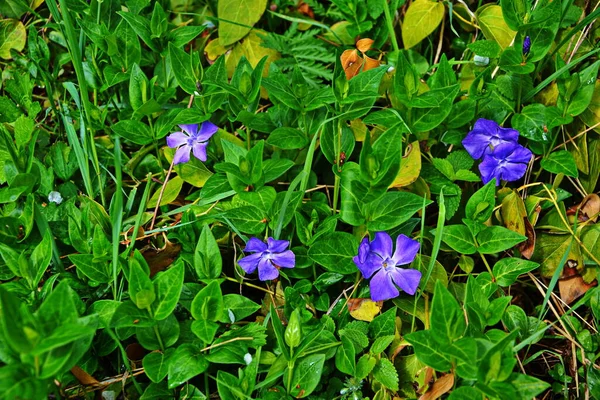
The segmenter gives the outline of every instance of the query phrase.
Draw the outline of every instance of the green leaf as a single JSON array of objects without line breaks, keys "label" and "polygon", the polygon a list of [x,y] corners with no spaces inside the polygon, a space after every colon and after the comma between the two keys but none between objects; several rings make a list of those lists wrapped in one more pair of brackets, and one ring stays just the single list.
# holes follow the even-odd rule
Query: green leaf
[{"label": "green leaf", "polygon": [[535,70],[535,65],[531,62],[525,62],[522,52],[512,47],[510,47],[505,49],[500,58],[499,67],[503,70],[517,74],[529,74]]},{"label": "green leaf", "polygon": [[222,318],[223,308],[223,297],[220,285],[217,281],[213,280],[196,295],[191,305],[191,313],[194,318],[198,320],[204,320],[217,321]]},{"label": "green leaf", "polygon": [[341,341],[342,345],[337,348],[335,359],[335,363],[336,367],[340,372],[353,376],[355,372],[355,349],[353,343],[346,337],[342,336]]},{"label": "green leaf", "polygon": [[241,232],[256,235],[262,232],[266,228],[267,221],[263,212],[258,207],[252,206],[243,206],[230,210],[225,213],[226,216],[237,229]]},{"label": "green leaf", "polygon": [[446,126],[449,128],[458,128],[462,127],[470,122],[474,118],[475,114],[476,105],[476,101],[470,98],[468,98],[453,104],[451,111],[448,117],[445,121]]},{"label": "green leaf", "polygon": [[525,19],[530,11],[531,5],[531,0],[501,0],[501,8],[504,19],[509,28],[517,32],[521,26],[524,25]]},{"label": "green leaf", "polygon": [[398,384],[399,380],[398,373],[392,362],[386,358],[381,358],[374,367],[373,371],[373,375],[374,379],[381,383],[385,387],[390,390],[394,392],[398,390]]},{"label": "green leaf", "polygon": [[111,127],[114,133],[124,139],[139,145],[146,145],[151,143],[155,140],[149,126],[139,121],[131,120],[121,120]]},{"label": "green leaf", "polygon": [[472,254],[476,253],[477,249],[475,242],[473,241],[471,231],[464,225],[450,225],[444,227],[442,239],[444,243],[445,243],[454,250],[462,254]]},{"label": "green leaf", "polygon": [[512,127],[518,130],[523,137],[540,142],[548,140],[548,129],[546,117],[546,107],[538,103],[525,106],[521,111],[521,113],[514,114],[511,120]]},{"label": "green leaf", "polygon": [[267,140],[267,143],[273,146],[278,147],[285,150],[300,149],[305,147],[308,145],[309,141],[304,133],[297,129],[285,127],[280,127],[271,132]]},{"label": "green leaf", "polygon": [[192,322],[191,329],[194,334],[201,340],[205,343],[210,343],[213,341],[217,331],[219,327],[219,324],[212,321],[204,320],[198,320]]},{"label": "green leaf", "polygon": [[267,0],[219,0],[217,12],[220,20],[219,25],[219,41],[221,46],[228,46],[238,41],[248,34],[253,26],[260,19],[266,8]]},{"label": "green leaf", "polygon": [[69,260],[76,266],[78,272],[80,272],[91,280],[103,283],[107,283],[112,281],[112,276],[109,270],[109,263],[94,261],[94,256],[90,254],[74,254],[68,256]]},{"label": "green leaf", "polygon": [[222,317],[221,322],[232,323],[243,320],[245,318],[253,314],[260,309],[260,305],[249,299],[247,297],[235,294],[228,294],[223,297],[225,314]]},{"label": "green leaf", "polygon": [[355,378],[360,379],[365,379],[371,372],[376,365],[377,359],[368,354],[364,354],[358,361],[356,365],[356,369]]},{"label": "green leaf", "polygon": [[209,225],[204,225],[195,249],[194,256],[194,266],[199,279],[213,279],[217,278],[221,275],[222,267],[222,257],[217,242],[213,235]]},{"label": "green leaf", "polygon": [[370,353],[374,354],[378,354],[382,352],[392,343],[396,336],[392,335],[386,335],[388,336],[377,337],[373,343],[369,351]]},{"label": "green leaf", "polygon": [[129,96],[130,104],[133,110],[137,110],[148,100],[149,90],[149,83],[147,78],[137,63],[132,66],[130,75],[129,90]]},{"label": "green leaf", "polygon": [[162,320],[168,317],[174,310],[179,300],[183,286],[184,276],[184,266],[182,262],[175,262],[169,269],[158,273],[153,282],[156,294],[156,300],[153,307],[154,317],[155,320]]},{"label": "green leaf", "polygon": [[553,152],[548,156],[542,159],[541,164],[542,168],[549,172],[556,174],[560,174],[561,173],[568,176],[576,178],[578,177],[578,170],[573,155],[569,151],[565,150],[559,150],[554,152]]},{"label": "green leaf", "polygon": [[407,221],[418,211],[422,209],[424,205],[432,204],[430,200],[424,200],[421,196],[408,192],[387,192],[382,196],[366,205],[364,212],[366,216],[368,230],[373,232],[389,230]]},{"label": "green leaf", "polygon": [[496,279],[496,283],[501,286],[506,287],[512,285],[518,278],[521,275],[534,270],[539,266],[539,264],[531,261],[510,257],[499,260],[494,266],[493,271],[494,276]]},{"label": "green leaf", "polygon": [[[492,40],[479,40],[474,42],[467,45],[468,48],[473,51],[473,53],[482,57],[497,58],[500,54],[502,50],[496,41]],[[467,123],[468,121],[464,122]]]},{"label": "green leaf", "polygon": [[179,346],[170,358],[168,369],[168,385],[170,389],[177,387],[189,380],[202,373],[208,368],[209,363],[201,352],[199,346],[187,343]]},{"label": "green leaf", "polygon": [[159,383],[164,380],[168,373],[169,361],[170,357],[173,353],[174,349],[170,348],[172,349],[168,349],[163,353],[155,351],[148,354],[143,358],[142,363],[145,373],[152,382]]},{"label": "green leaf", "polygon": [[369,323],[369,334],[371,338],[376,339],[380,337],[394,335],[395,331],[395,325],[396,309],[392,307],[391,309],[376,317]]},{"label": "green leaf", "polygon": [[576,116],[584,112],[589,105],[593,97],[595,84],[597,78],[600,65],[600,60],[598,60],[580,72],[579,75],[581,85],[575,93],[568,105],[567,113],[572,116]]},{"label": "green leaf", "polygon": [[314,390],[321,380],[325,358],[325,354],[312,354],[301,359],[296,363],[291,381],[291,389],[290,394],[296,398],[304,398],[310,395]]},{"label": "green leaf", "polygon": [[449,371],[452,367],[451,360],[448,353],[442,348],[438,342],[434,340],[434,335],[432,331],[428,330],[420,330],[406,335],[405,338],[413,347],[416,355],[419,360],[437,371],[444,372]]},{"label": "green leaf", "polygon": [[42,240],[35,248],[31,255],[30,261],[33,268],[34,275],[26,278],[30,280],[32,289],[37,287],[50,263],[52,256],[52,239],[50,230],[47,230],[44,235]]},{"label": "green leaf", "polygon": [[341,232],[335,232],[324,235],[315,243],[309,248],[308,253],[309,258],[329,271],[344,274],[350,274],[356,272],[357,268],[352,259],[357,254],[358,244],[356,238],[349,233]]},{"label": "green leaf", "polygon": [[193,94],[198,90],[196,84],[196,83],[200,81],[201,76],[196,75],[195,71],[200,64],[197,52],[192,52],[189,54],[170,43],[169,44],[168,49],[169,55],[169,59],[173,73],[177,82],[182,89],[189,94]]},{"label": "green leaf", "polygon": [[30,352],[39,338],[39,334],[34,327],[34,322],[33,317],[23,303],[12,293],[0,285],[0,327],[2,328],[3,338],[10,347],[15,351],[19,353],[26,354]]},{"label": "green leaf", "polygon": [[550,387],[550,383],[541,380],[537,378],[532,376],[519,373],[512,373],[506,382],[511,383],[514,387],[518,389],[519,396],[524,399],[534,398],[539,395]]},{"label": "green leaf", "polygon": [[[146,309],[151,306],[156,298],[154,287],[150,279],[148,271],[146,271],[147,267],[138,262],[137,257],[133,256],[129,261],[129,275],[128,277],[129,285],[128,289],[130,298],[140,309]],[[142,259],[143,259],[137,250],[136,251]]]},{"label": "green leaf", "polygon": [[162,191],[162,197],[160,200],[160,204],[161,206],[169,204],[175,201],[181,190],[183,185],[183,181],[181,177],[176,176],[168,180],[163,192],[161,187],[154,193],[147,203],[146,208],[155,208],[156,206]]},{"label": "green leaf", "polygon": [[445,12],[444,3],[431,0],[416,0],[410,4],[405,16],[402,28],[402,36],[405,50],[413,47],[424,39],[436,29],[442,21]]},{"label": "green leaf", "polygon": [[133,30],[142,40],[152,50],[158,53],[160,52],[158,48],[152,38],[151,34],[150,21],[146,18],[140,15],[137,15],[131,12],[118,11],[117,13],[126,21]]},{"label": "green leaf", "polygon": [[22,22],[12,19],[4,19],[0,21],[0,57],[6,60],[12,59],[10,52],[11,48],[17,51],[21,51],[24,49],[26,40],[26,31]]},{"label": "green leaf", "polygon": [[501,226],[491,226],[486,228],[477,235],[477,240],[479,244],[478,251],[483,254],[492,254],[507,250],[524,241],[528,238]]},{"label": "green leaf", "polygon": [[483,223],[488,220],[491,216],[495,207],[496,180],[494,178],[471,196],[467,202],[465,209],[465,216],[471,220]]},{"label": "green leaf", "polygon": [[451,343],[455,340],[460,338],[464,333],[466,328],[466,324],[462,310],[458,302],[450,292],[440,282],[436,282],[431,311],[431,316],[430,321],[432,333],[442,337],[447,341]]},{"label": "green leaf", "polygon": [[477,9],[475,14],[478,24],[487,40],[495,40],[503,49],[508,47],[511,43],[516,35],[516,31],[512,30],[505,22],[501,6],[493,4],[486,4]]}]

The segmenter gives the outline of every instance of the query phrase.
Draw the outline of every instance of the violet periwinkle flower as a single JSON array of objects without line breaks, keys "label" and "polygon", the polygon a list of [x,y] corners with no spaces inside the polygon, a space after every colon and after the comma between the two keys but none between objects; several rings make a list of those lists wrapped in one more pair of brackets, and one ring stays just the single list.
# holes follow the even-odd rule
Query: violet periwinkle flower
[{"label": "violet periwinkle flower", "polygon": [[461,142],[469,154],[475,159],[479,159],[491,152],[493,148],[503,143],[516,143],[519,136],[519,131],[509,128],[502,128],[494,121],[481,118],[475,122],[473,129]]},{"label": "violet periwinkle flower", "polygon": [[491,154],[486,154],[482,162],[479,167],[483,183],[485,184],[495,178],[497,187],[501,179],[507,181],[515,181],[523,177],[527,169],[527,166],[532,157],[532,152],[528,149],[516,143],[504,143],[495,147]]},{"label": "violet periwinkle flower", "polygon": [[166,140],[169,147],[177,149],[175,153],[173,163],[177,164],[189,162],[191,152],[201,161],[205,162],[207,158],[206,148],[208,144],[208,140],[218,131],[218,127],[209,121],[204,121],[199,128],[198,124],[188,124],[178,125],[183,131],[171,133]]},{"label": "violet periwinkle flower", "polygon": [[500,185],[500,180],[511,181],[515,181],[523,177],[527,169],[527,165],[531,159],[532,155],[531,151],[522,146],[518,142],[519,132],[513,129],[500,127],[495,121],[484,119],[478,119],[475,124],[473,130],[463,139],[462,144],[470,155],[475,159],[483,159],[479,167],[483,183],[486,184],[494,178],[496,178],[496,186]]},{"label": "violet periwinkle flower", "polygon": [[294,268],[295,264],[295,255],[291,250],[287,250],[290,241],[282,240],[276,240],[269,237],[266,244],[257,238],[251,238],[247,243],[244,252],[249,253],[254,253],[240,259],[238,263],[246,273],[252,273],[258,269],[258,276],[261,281],[272,280],[279,276],[279,268]]},{"label": "violet periwinkle flower", "polygon": [[526,36],[523,42],[523,46],[522,51],[523,51],[523,55],[527,56],[529,54],[531,46],[531,40],[529,36]]},{"label": "violet periwinkle flower", "polygon": [[368,237],[364,238],[359,247],[358,254],[353,260],[365,279],[371,278],[370,283],[371,300],[380,301],[391,299],[399,296],[398,287],[412,296],[416,291],[422,275],[419,270],[402,268],[398,266],[410,264],[414,259],[420,248],[420,243],[402,234],[397,237],[395,252],[391,236],[385,232],[377,232],[373,241],[369,241]]}]

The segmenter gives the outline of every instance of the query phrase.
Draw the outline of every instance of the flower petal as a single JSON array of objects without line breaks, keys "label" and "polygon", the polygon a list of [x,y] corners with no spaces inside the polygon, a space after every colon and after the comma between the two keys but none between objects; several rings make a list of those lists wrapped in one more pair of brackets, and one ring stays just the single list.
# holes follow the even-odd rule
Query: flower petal
[{"label": "flower petal", "polygon": [[481,118],[479,118],[475,123],[473,127],[473,131],[479,131],[486,132],[489,136],[496,135],[499,128],[500,128],[498,123],[492,120]]},{"label": "flower petal", "polygon": [[270,260],[263,258],[258,264],[258,272],[259,280],[263,281],[272,280],[279,276],[279,272],[276,267],[272,264]]},{"label": "flower petal", "polygon": [[198,129],[198,124],[182,124],[178,126],[190,136],[194,137],[195,136],[197,135]]},{"label": "flower petal", "polygon": [[383,259],[373,253],[369,253],[363,262],[360,261],[360,257],[358,256],[353,257],[353,261],[365,279],[369,279],[376,271],[382,268],[383,264]]},{"label": "flower petal", "polygon": [[183,145],[178,148],[175,153],[173,162],[175,165],[177,164],[189,162],[190,156],[191,147],[187,145]]},{"label": "flower petal", "polygon": [[415,269],[405,269],[396,267],[389,272],[393,279],[394,283],[400,287],[403,291],[411,295],[414,295],[418,287],[422,274],[421,272]]},{"label": "flower petal", "polygon": [[262,256],[262,253],[255,253],[242,258],[238,261],[238,263],[246,273],[253,273],[256,269],[258,266]]},{"label": "flower petal", "polygon": [[253,237],[248,240],[244,250],[246,252],[263,252],[267,250],[267,245],[256,237]]},{"label": "flower petal", "polygon": [[295,268],[295,254],[291,250],[287,250],[282,252],[274,254],[270,257],[273,263],[280,267],[285,268]]},{"label": "flower petal", "polygon": [[392,260],[398,265],[403,265],[410,264],[414,259],[419,250],[420,246],[419,242],[415,240],[410,238],[403,234],[400,234],[397,238],[396,243],[396,247]]},{"label": "flower petal", "polygon": [[508,163],[500,168],[500,175],[502,180],[509,181],[515,181],[521,179],[525,175],[528,165],[521,163]]},{"label": "flower petal", "polygon": [[359,246],[358,253],[358,259],[361,264],[365,262],[370,252],[370,244],[369,239],[368,237],[364,237]]},{"label": "flower petal", "polygon": [[512,163],[522,163],[526,164],[529,163],[532,157],[532,152],[528,149],[520,145],[516,146],[511,154],[506,157],[506,160]]},{"label": "flower petal", "polygon": [[503,141],[508,142],[512,142],[517,143],[519,137],[519,133],[517,130],[510,128],[498,128],[496,136]]},{"label": "flower petal", "polygon": [[490,146],[491,137],[486,133],[478,131],[471,131],[462,141],[463,146],[473,159],[478,159],[482,157],[486,151],[490,149],[489,144]]},{"label": "flower petal", "polygon": [[379,255],[384,260],[391,257],[393,249],[393,243],[391,238],[389,234],[385,232],[376,232],[374,240],[370,243],[371,251]]},{"label": "flower petal", "polygon": [[499,170],[498,172],[499,162],[494,157],[490,155],[486,155],[483,160],[479,165],[479,169],[480,171],[482,180],[485,185],[494,178],[496,178],[496,186],[498,186],[500,181]]},{"label": "flower petal", "polygon": [[385,269],[381,269],[370,281],[370,285],[371,299],[374,301],[381,301],[391,299],[396,297],[400,294],[398,290],[393,283],[392,278]]},{"label": "flower petal", "polygon": [[207,141],[218,131],[218,127],[214,124],[209,121],[204,121],[201,125],[198,133],[196,137],[199,141]]},{"label": "flower petal", "polygon": [[193,153],[196,158],[203,162],[207,161],[207,153],[206,149],[208,144],[207,142],[197,142],[199,143],[194,143],[193,148]]},{"label": "flower petal", "polygon": [[270,252],[275,253],[280,253],[284,251],[288,248],[289,244],[289,241],[283,240],[276,240],[270,237],[269,237],[267,241],[267,247]]},{"label": "flower petal", "polygon": [[166,138],[167,145],[171,148],[176,148],[187,143],[189,136],[187,135],[183,132],[175,132],[171,134]]}]

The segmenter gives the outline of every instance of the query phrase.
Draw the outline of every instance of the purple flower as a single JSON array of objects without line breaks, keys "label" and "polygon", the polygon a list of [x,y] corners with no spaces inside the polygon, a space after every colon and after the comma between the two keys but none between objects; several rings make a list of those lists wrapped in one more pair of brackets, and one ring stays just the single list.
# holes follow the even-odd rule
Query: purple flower
[{"label": "purple flower", "polygon": [[519,132],[513,129],[500,127],[495,121],[480,118],[475,123],[473,128],[463,140],[462,143],[469,154],[475,159],[479,159],[490,152],[497,146],[504,143],[517,143]]},{"label": "purple flower", "polygon": [[523,50],[523,55],[527,56],[529,54],[531,46],[531,40],[529,36],[526,36],[523,42],[523,47],[522,52]]},{"label": "purple flower", "polygon": [[289,245],[289,241],[283,240],[276,240],[269,237],[266,244],[257,238],[252,238],[248,241],[244,250],[247,253],[254,253],[240,259],[238,263],[246,273],[253,273],[258,267],[258,276],[261,281],[272,280],[279,276],[278,268],[294,268],[295,264],[295,254],[290,250],[286,250]]},{"label": "purple flower", "polygon": [[507,181],[515,181],[524,176],[528,164],[532,157],[532,152],[528,149],[516,143],[503,143],[494,148],[490,154],[486,154],[479,167],[483,183],[486,184],[494,178],[496,178],[496,186],[498,186],[501,179]]},{"label": "purple flower", "polygon": [[411,295],[415,293],[421,278],[421,272],[417,270],[400,268],[397,266],[410,264],[414,259],[420,248],[420,243],[402,234],[397,237],[395,253],[393,249],[393,243],[390,235],[384,232],[378,232],[370,243],[368,236],[364,238],[359,247],[358,254],[352,259],[366,280],[372,277],[370,284],[371,300],[376,301],[382,301],[397,297],[399,292],[396,286]]},{"label": "purple flower", "polygon": [[218,131],[218,127],[209,121],[206,121],[201,124],[200,129],[198,129],[198,124],[190,124],[178,125],[183,131],[171,133],[166,140],[169,147],[177,149],[174,156],[173,164],[185,163],[189,161],[191,151],[195,157],[204,162],[207,160],[206,148],[210,137]]}]

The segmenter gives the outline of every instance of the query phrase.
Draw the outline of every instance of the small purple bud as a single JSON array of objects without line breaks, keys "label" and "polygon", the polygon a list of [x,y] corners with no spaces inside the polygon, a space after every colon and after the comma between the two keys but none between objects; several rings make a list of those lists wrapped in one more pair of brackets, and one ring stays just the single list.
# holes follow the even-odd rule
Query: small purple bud
[{"label": "small purple bud", "polygon": [[531,46],[531,40],[529,36],[526,36],[523,42],[523,55],[527,56],[529,54]]}]

